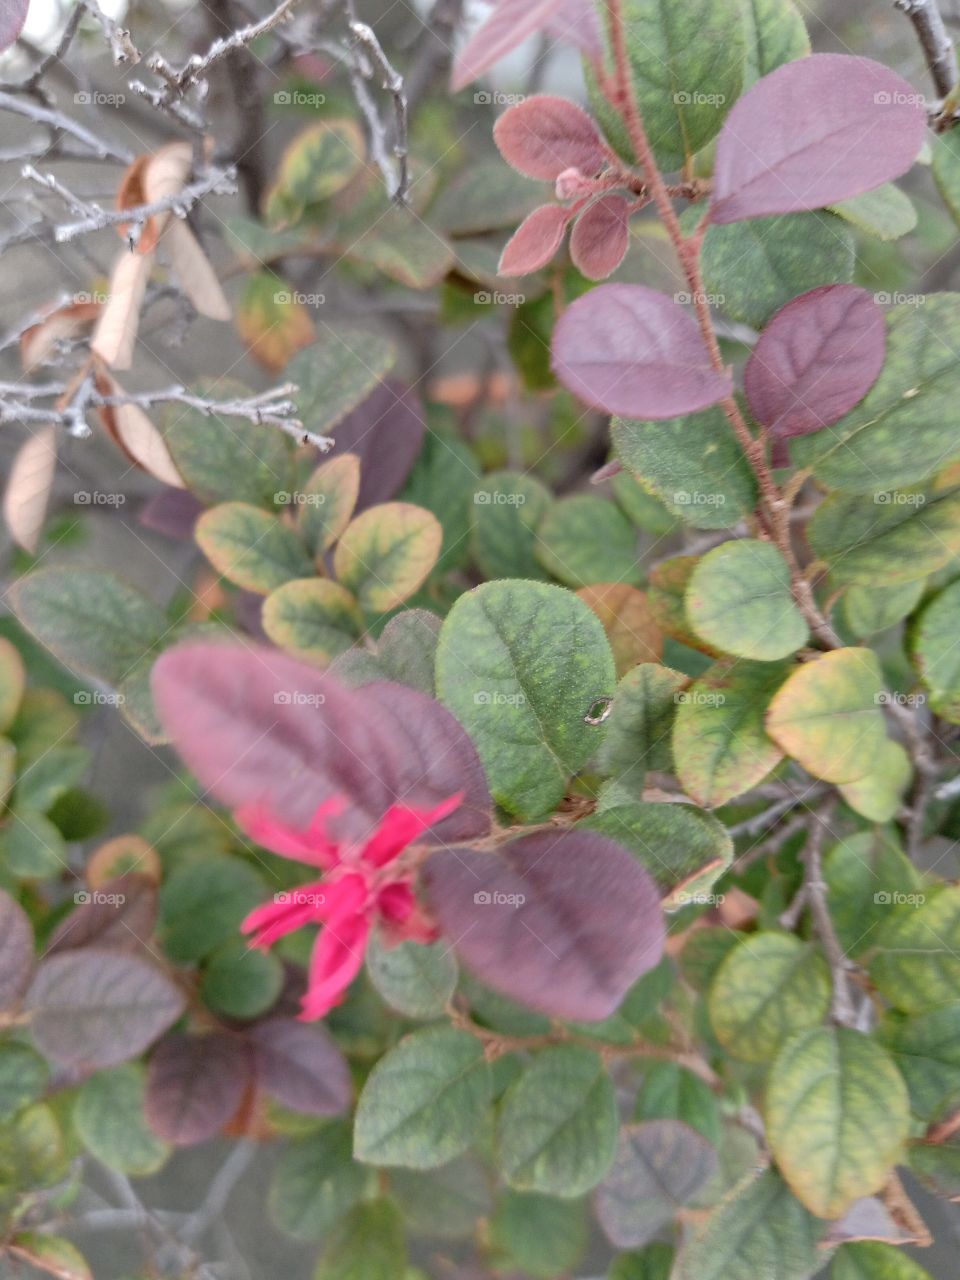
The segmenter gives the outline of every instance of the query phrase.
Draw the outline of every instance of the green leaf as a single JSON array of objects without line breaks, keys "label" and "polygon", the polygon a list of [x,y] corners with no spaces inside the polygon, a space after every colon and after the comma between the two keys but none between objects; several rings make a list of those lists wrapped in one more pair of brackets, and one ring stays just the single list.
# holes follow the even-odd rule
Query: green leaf
[{"label": "green leaf", "polygon": [[93,1272],[82,1254],[73,1243],[63,1237],[52,1235],[44,1231],[19,1232],[10,1242],[9,1251],[13,1256],[25,1259],[38,1268],[42,1274],[55,1276],[59,1280],[94,1280]]},{"label": "green leaf", "polygon": [[50,819],[38,812],[25,809],[10,812],[0,828],[0,862],[8,873],[19,879],[34,880],[48,879],[61,876],[70,866],[65,842],[60,832]]},{"label": "green leaf", "polygon": [[[888,493],[921,482],[960,452],[960,424],[954,412],[960,390],[960,370],[952,352],[960,336],[960,295],[953,293],[920,295],[917,302],[898,305],[889,310],[886,358],[879,378],[859,405],[833,425],[791,443],[791,457],[796,466],[811,467],[825,486],[870,494]],[[931,331],[940,335],[940,341],[930,342]]]},{"label": "green leaf", "polygon": [[283,280],[268,270],[249,275],[237,305],[235,321],[239,335],[251,357],[273,373],[282,370],[295,353],[314,342],[316,334],[313,321],[307,307],[292,294]]},{"label": "green leaf", "polygon": [[663,1243],[653,1243],[643,1250],[621,1254],[613,1261],[607,1274],[607,1280],[669,1280],[672,1269],[674,1255],[672,1247]]},{"label": "green leaf", "polygon": [[688,1069],[670,1061],[654,1061],[644,1066],[643,1082],[635,1103],[634,1118],[639,1121],[665,1119],[681,1121],[700,1133],[716,1147],[720,1146],[722,1133],[720,1112],[716,1097],[707,1083]]},{"label": "green leaf", "polygon": [[948,586],[923,608],[908,638],[911,654],[924,683],[930,691],[932,708],[937,714],[953,723],[960,723],[960,655],[957,644],[957,634],[960,627],[960,579]]},{"label": "green leaf", "polygon": [[704,1231],[680,1250],[675,1280],[779,1280],[810,1280],[822,1267],[824,1256],[817,1246],[824,1227],[800,1204],[774,1170],[769,1170],[747,1181],[711,1215]]},{"label": "green leaf", "polygon": [[853,647],[830,651],[797,668],[773,698],[766,719],[766,729],[782,750],[815,776],[836,783],[856,782],[869,774],[874,756],[886,740],[882,707],[884,695],[882,675],[876,655],[866,648]]},{"label": "green leaf", "polygon": [[701,806],[717,807],[750,789],[767,775],[782,759],[783,752],[766,731],[764,719],[768,704],[785,679],[788,665],[736,661],[716,664],[677,697],[679,704],[673,730],[672,745],[677,774],[687,794]]},{"label": "green leaf", "polygon": [[275,186],[268,194],[266,210],[269,222],[279,226],[298,220],[308,207],[328,199],[344,188],[359,172],[363,164],[366,148],[362,134],[357,124],[350,119],[323,120],[298,134],[286,148],[281,159]]},{"label": "green leaf", "polygon": [[847,836],[829,850],[824,859],[824,876],[828,890],[828,903],[835,928],[845,952],[855,957],[876,944],[879,929],[889,922],[893,901],[920,890],[920,877],[892,833],[876,829],[870,832],[860,832]]},{"label": "green leaf", "polygon": [[360,685],[382,679],[393,680],[434,696],[436,652],[442,621],[434,614],[422,609],[406,610],[392,618],[383,631],[375,654],[368,649],[356,649],[334,664],[334,670],[341,675],[349,668],[349,683]]},{"label": "green leaf", "polygon": [[666,895],[663,905],[665,910],[671,910],[698,900],[708,893],[713,883],[730,865],[733,855],[733,844],[724,826],[712,815],[690,805],[634,801],[603,808],[580,824],[584,828],[601,832],[622,844],[637,856]]},{"label": "green leaf", "polygon": [[825,213],[811,212],[752,219],[724,225],[709,225],[703,242],[702,265],[705,291],[727,314],[756,328],[762,328],[780,308],[800,294],[818,286],[852,281],[855,258],[854,237],[849,227],[839,219]]},{"label": "green leaf", "polygon": [[923,1184],[937,1195],[945,1199],[956,1200],[960,1195],[960,1146],[953,1141],[940,1145],[915,1144],[908,1147],[909,1166]]},{"label": "green leaf", "polygon": [[475,489],[473,500],[472,553],[479,567],[488,578],[526,578],[541,579],[546,576],[536,556],[536,530],[553,499],[545,486],[531,476],[505,471],[489,473]]},{"label": "green leaf", "polygon": [[601,773],[622,783],[641,786],[644,773],[649,770],[672,771],[673,763],[670,745],[671,731],[678,704],[676,695],[689,684],[689,677],[657,663],[643,663],[636,666],[620,680],[606,724],[608,730],[595,759]]},{"label": "green leaf", "polygon": [[932,163],[932,172],[939,191],[954,221],[960,226],[960,142],[952,129],[936,136],[933,144]]},{"label": "green leaf", "polygon": [[894,625],[912,612],[924,593],[925,579],[921,578],[910,582],[891,587],[882,586],[875,581],[868,586],[851,586],[844,594],[842,604],[844,622],[858,638],[870,637]]},{"label": "green leaf", "polygon": [[846,803],[859,814],[871,821],[882,823],[891,821],[899,811],[913,775],[913,766],[907,751],[897,742],[885,740],[875,746],[869,774],[853,782],[839,785],[839,791]]},{"label": "green leaf", "polygon": [[13,723],[21,704],[26,687],[26,670],[19,652],[9,639],[0,636],[0,733],[6,733]]},{"label": "green leaf", "polygon": [[886,587],[914,581],[940,569],[960,553],[960,489],[936,496],[917,489],[875,494],[873,498],[843,493],[833,494],[820,505],[808,527],[809,541],[817,556],[828,564],[833,581],[841,585],[851,583],[870,587],[881,581]]},{"label": "green leaf", "polygon": [[[239,501],[272,510],[275,504],[275,494],[290,490],[293,480],[293,445],[291,439],[275,427],[249,422],[240,418],[224,418],[177,406],[169,415],[164,430],[164,439],[179,471],[189,489],[206,505],[229,501]],[[227,394],[248,395],[243,389],[228,385]],[[222,399],[225,393],[223,383],[217,383],[217,398]]]},{"label": "green leaf", "polygon": [[[681,6],[660,0],[652,5],[644,0],[630,0],[623,6],[628,56],[636,99],[660,168],[670,171],[678,169],[717,134],[742,89],[745,51],[743,13],[740,0],[689,0]],[[632,155],[624,124],[595,87],[595,79],[590,74],[591,103],[607,135],[624,155]]]},{"label": "green leaf", "polygon": [[295,495],[298,505],[297,524],[301,536],[314,556],[319,556],[336,542],[349,523],[358,499],[361,475],[361,464],[358,455],[345,453],[331,458],[316,468],[301,493]]},{"label": "green leaf", "polygon": [[402,1217],[392,1201],[381,1199],[359,1204],[334,1230],[314,1274],[314,1280],[407,1280],[407,1254]]},{"label": "green leaf", "polygon": [[230,581],[243,589],[264,595],[291,579],[305,578],[313,574],[313,565],[295,531],[276,517],[246,503],[228,501],[213,508],[199,518],[195,531],[197,544],[217,571]]},{"label": "green leaf", "polygon": [[731,541],[713,549],[699,560],[691,576],[685,597],[687,616],[696,633],[710,645],[733,655],[763,661],[771,661],[786,657],[807,643],[809,636],[808,626],[793,598],[790,568],[781,553],[770,543],[744,539]]},{"label": "green leaf", "polygon": [[375,934],[366,951],[367,971],[376,990],[390,1007],[408,1017],[419,1019],[439,1018],[443,1015],[456,987],[458,976],[458,965],[449,944],[444,940],[428,945],[409,941],[387,948]]},{"label": "green leaf", "polygon": [[941,1118],[960,1100],[960,1003],[956,1002],[910,1016],[890,1012],[883,1020],[877,1030],[877,1039],[888,1050],[906,1082],[914,1115],[926,1124]]},{"label": "green leaf", "polygon": [[357,216],[348,216],[337,225],[331,245],[347,259],[373,268],[408,288],[428,289],[438,284],[455,265],[455,254],[449,243],[428,225],[413,209],[386,203],[371,207],[364,206]]},{"label": "green leaf", "polygon": [[43,756],[22,771],[16,785],[15,806],[46,814],[60,797],[80,782],[90,766],[90,753],[87,748],[74,744],[53,747]]},{"label": "green leaf", "polygon": [[724,413],[715,407],[683,417],[656,421],[613,418],[610,433],[616,457],[644,488],[662,501],[670,513],[696,528],[710,529],[731,527],[754,509],[757,498],[756,479]]},{"label": "green leaf", "polygon": [[15,582],[8,593],[16,614],[28,631],[66,665],[115,686],[137,663],[158,646],[168,630],[168,620],[161,609],[135,589],[108,573],[72,566],[67,569],[43,569]]},{"label": "green leaf", "polygon": [[448,1163],[438,1170],[424,1171],[397,1169],[390,1174],[390,1189],[401,1208],[410,1230],[416,1234],[443,1239],[466,1239],[474,1236],[478,1219],[488,1218],[491,1207],[491,1193],[489,1173],[486,1167],[469,1155]]},{"label": "green leaf", "polygon": [[177,963],[187,963],[203,959],[239,933],[239,926],[246,915],[267,897],[266,885],[261,875],[248,864],[232,856],[204,856],[177,868],[162,887],[160,898],[160,916],[161,936],[166,953]]},{"label": "green leaf", "polygon": [[802,16],[792,0],[743,0],[746,54],[746,63],[743,88],[747,89],[758,79],[787,62],[806,56],[810,51],[810,40]]},{"label": "green leaf", "polygon": [[439,572],[461,567],[468,557],[473,492],[478,476],[478,464],[470,448],[454,435],[431,430],[425,435],[422,448],[400,494],[401,499],[431,511],[438,519],[443,529],[443,547],[436,567]]},{"label": "green leaf", "polygon": [[708,994],[709,1017],[718,1040],[733,1056],[748,1062],[766,1062],[773,1058],[785,1041],[797,1032],[818,1024],[829,1011],[832,985],[828,967],[819,950],[792,935],[778,932],[761,932],[745,938],[726,956],[716,973]]},{"label": "green leaf", "polygon": [[355,593],[362,608],[372,612],[385,612],[398,606],[421,586],[435,566],[442,546],[443,532],[441,525],[432,513],[408,503],[392,502],[371,507],[353,520],[343,533],[334,553],[334,568],[340,582]]},{"label": "green leaf", "polygon": [[470,161],[467,167],[442,189],[430,207],[429,218],[431,223],[447,234],[459,237],[470,236],[502,229],[513,229],[544,200],[544,189],[513,170],[499,159]]},{"label": "green leaf", "polygon": [[128,1063],[96,1074],[85,1081],[77,1096],[73,1111],[74,1126],[85,1147],[99,1160],[110,1168],[136,1176],[145,1176],[155,1172],[166,1162],[172,1148],[153,1133],[145,1119],[145,1071],[139,1063]]},{"label": "green leaf", "polygon": [[354,1140],[355,1158],[367,1163],[423,1169],[438,1167],[465,1151],[475,1140],[487,1116],[491,1098],[490,1070],[479,1041],[467,1033],[448,1026],[422,1030],[404,1038],[376,1064],[362,1091],[357,1108]]},{"label": "green leaf", "polygon": [[916,899],[890,903],[890,920],[874,933],[872,940],[877,949],[869,968],[871,981],[894,1006],[908,1013],[915,1013],[953,1002],[960,987],[960,887],[945,886]]},{"label": "green leaf", "polygon": [[600,1183],[613,1161],[617,1144],[618,1116],[613,1084],[598,1053],[572,1044],[549,1049],[537,1055],[505,1095],[497,1125],[500,1166],[508,1183],[517,1190],[539,1192],[572,1199],[583,1195]]},{"label": "green leaf", "polygon": [[864,1034],[841,1027],[817,1027],[801,1033],[784,1045],[770,1071],[764,1109],[768,1142],[782,1174],[800,1202],[819,1217],[841,1217],[856,1200],[880,1189],[900,1156],[909,1130],[909,1107],[906,1087],[890,1056],[879,1044]]},{"label": "green leaf", "polygon": [[881,186],[829,207],[831,211],[858,229],[867,233],[882,241],[889,241],[898,239],[914,230],[917,224],[916,209],[908,196],[892,183],[886,183]]},{"label": "green leaf", "polygon": [[563,796],[568,778],[584,764],[602,740],[602,731],[584,720],[598,699],[609,696],[616,685],[613,658],[599,619],[580,599],[561,588],[528,582],[506,580],[485,584],[457,601],[444,623],[437,658],[437,686],[439,697],[467,728],[481,756],[495,800],[510,813],[529,822],[551,813]]},{"label": "green leaf", "polygon": [[357,1204],[373,1180],[371,1171],[355,1162],[352,1156],[352,1134],[349,1121],[332,1121],[317,1131],[284,1146],[274,1170],[269,1189],[267,1203],[271,1219],[281,1231],[298,1240],[309,1241],[323,1240],[334,1225]]},{"label": "green leaf", "polygon": [[583,1204],[534,1193],[525,1193],[509,1190],[500,1196],[490,1222],[490,1244],[497,1269],[520,1270],[529,1276],[547,1278],[570,1272],[581,1259],[587,1244],[588,1228]]},{"label": "green leaf", "polygon": [[641,575],[637,559],[637,536],[633,525],[612,501],[595,495],[581,494],[562,499],[549,507],[536,532],[536,555],[542,565],[556,578],[568,586],[577,587],[598,583],[640,582]]},{"label": "green leaf", "polygon": [[395,363],[397,352],[391,340],[366,325],[339,321],[336,326],[325,331],[311,347],[297,355],[288,366],[287,377],[298,386],[297,399],[300,417],[308,429],[316,433],[328,433],[352,410],[370,395]]},{"label": "green leaf", "polygon": [[49,1072],[46,1062],[28,1045],[17,1041],[5,1040],[0,1043],[0,1118],[6,1119],[41,1097],[47,1087]]},{"label": "green leaf", "polygon": [[355,598],[346,588],[328,579],[312,577],[288,581],[270,593],[264,602],[261,614],[262,625],[267,635],[276,645],[298,657],[325,665],[353,646],[363,631],[363,620]]},{"label": "green leaf", "polygon": [[273,953],[251,947],[241,938],[234,938],[209,955],[201,983],[201,996],[207,1007],[227,1018],[236,1019],[251,1019],[265,1012],[275,1004],[283,985],[284,973],[282,962]]},{"label": "green leaf", "polygon": [[864,1241],[841,1245],[834,1258],[831,1275],[833,1280],[932,1280],[931,1273],[900,1249],[880,1241]]}]

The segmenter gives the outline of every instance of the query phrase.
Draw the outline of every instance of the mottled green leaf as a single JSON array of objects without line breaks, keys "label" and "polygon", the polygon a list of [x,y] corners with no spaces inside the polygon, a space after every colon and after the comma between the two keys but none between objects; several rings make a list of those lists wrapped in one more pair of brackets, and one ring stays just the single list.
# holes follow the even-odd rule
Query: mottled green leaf
[{"label": "mottled green leaf", "polygon": [[262,876],[250,865],[233,856],[204,856],[181,866],[166,880],[161,891],[160,912],[161,937],[167,954],[178,964],[200,960],[239,933],[239,925],[247,914],[267,897],[266,885]]},{"label": "mottled green leaf", "polygon": [[606,776],[624,784],[633,783],[640,785],[646,770],[670,770],[673,766],[670,743],[673,722],[678,706],[677,696],[689,683],[689,677],[668,667],[649,662],[637,665],[620,680],[606,724],[607,731],[596,757],[597,768]]},{"label": "mottled green leaf", "polygon": [[335,327],[325,327],[316,343],[293,359],[287,369],[287,377],[298,386],[297,402],[304,425],[313,433],[331,432],[341,420],[373,392],[395,363],[397,353],[392,341],[368,325],[339,321]]},{"label": "mottled green leaf", "polygon": [[581,1258],[587,1245],[588,1230],[583,1202],[573,1202],[536,1193],[507,1190],[499,1198],[490,1221],[490,1242],[497,1269],[520,1270],[526,1275],[546,1279],[571,1272]]},{"label": "mottled green leaf", "polygon": [[844,593],[842,605],[843,619],[854,635],[860,638],[870,637],[894,625],[913,611],[923,594],[925,587],[925,579],[919,579],[892,587],[887,587],[875,581],[868,586],[852,586]]},{"label": "mottled green leaf", "polygon": [[931,706],[937,714],[953,723],[960,721],[960,646],[956,643],[960,629],[960,579],[948,586],[924,607],[910,632],[909,641],[912,657],[930,694]]},{"label": "mottled green leaf", "polygon": [[306,208],[328,199],[342,189],[361,170],[366,150],[361,131],[357,123],[349,119],[332,119],[322,121],[300,132],[286,148],[281,159],[275,184],[267,198],[266,211],[269,222],[280,226],[298,220]]},{"label": "mottled green leaf", "polygon": [[387,948],[375,935],[368,946],[366,956],[367,971],[374,986],[389,1006],[408,1017],[418,1019],[436,1018],[443,1015],[456,987],[459,968],[449,944],[444,940],[428,945],[408,941]]},{"label": "mottled green leaf", "polygon": [[472,551],[477,564],[488,578],[504,577],[542,579],[546,576],[536,556],[536,529],[552,501],[549,491],[535,477],[507,471],[489,473],[476,488],[473,497]]},{"label": "mottled green leaf", "polygon": [[731,541],[713,549],[699,560],[690,578],[685,596],[687,616],[696,633],[710,645],[730,654],[762,661],[770,661],[786,657],[804,645],[810,636],[808,626],[793,598],[790,568],[780,552],[771,543],[744,539]]},{"label": "mottled green leaf", "polygon": [[372,612],[385,612],[398,606],[419,588],[431,572],[439,556],[443,540],[443,530],[434,514],[408,503],[393,502],[373,506],[350,522],[339,541],[334,554],[334,569],[341,583],[355,593],[362,608]]},{"label": "mottled green leaf", "polygon": [[745,32],[746,64],[743,86],[745,90],[761,77],[787,62],[806,56],[810,51],[810,40],[801,14],[792,0],[743,0]]},{"label": "mottled green leaf", "polygon": [[313,555],[319,556],[333,545],[347,527],[356,505],[360,487],[361,467],[359,456],[351,453],[344,453],[331,458],[316,468],[301,493],[295,494],[298,506],[297,523],[301,536]]},{"label": "mottled green leaf", "polygon": [[874,933],[872,940],[877,949],[869,967],[871,979],[881,993],[897,1008],[909,1013],[916,1013],[954,1001],[960,986],[960,887],[944,886],[915,898],[891,902],[889,921]]},{"label": "mottled green leaf", "polygon": [[562,499],[549,507],[536,531],[535,551],[540,563],[556,578],[568,586],[577,587],[599,583],[640,582],[641,572],[638,563],[637,535],[634,526],[611,500],[588,494],[581,494]]},{"label": "mottled green leaf", "polygon": [[328,579],[312,577],[288,581],[270,593],[264,602],[261,614],[262,625],[268,637],[282,649],[310,661],[326,665],[356,642],[363,630],[363,619],[355,597],[344,587]]},{"label": "mottled green leaf", "polygon": [[281,1152],[270,1183],[267,1201],[270,1218],[284,1233],[298,1240],[317,1241],[324,1239],[335,1224],[355,1206],[371,1182],[371,1171],[353,1161],[351,1125],[344,1121],[331,1121],[317,1132],[291,1142]]},{"label": "mottled green leaf", "polygon": [[139,1063],[128,1063],[91,1076],[79,1091],[73,1108],[73,1122],[79,1136],[88,1150],[105,1165],[121,1172],[141,1177],[154,1172],[166,1162],[172,1148],[151,1131],[145,1117],[145,1071]]},{"label": "mottled green leaf", "polygon": [[960,1003],[954,1002],[928,1011],[908,1016],[893,1012],[888,1013],[878,1027],[877,1037],[891,1055],[906,1082],[914,1115],[927,1124],[942,1117],[960,1101]]},{"label": "mottled green leaf", "polygon": [[502,808],[529,821],[549,814],[563,796],[569,776],[582,766],[603,740],[602,727],[585,721],[598,699],[611,696],[615,686],[614,662],[600,621],[582,601],[562,588],[529,582],[505,580],[486,584],[457,600],[443,627],[437,659],[438,695],[467,728],[483,761],[494,797]]},{"label": "mottled green leaf", "polygon": [[917,224],[916,209],[908,196],[892,183],[886,183],[879,187],[829,207],[831,211],[858,229],[864,231],[882,241],[896,240],[914,230]]},{"label": "mottled green leaf", "polygon": [[831,982],[829,970],[821,954],[811,945],[787,933],[767,932],[748,936],[727,955],[717,971],[707,996],[710,1020],[718,1040],[734,1056],[748,1062],[766,1062],[774,1057],[784,1042],[796,1032],[816,1025],[824,1018],[830,1006]]},{"label": "mottled green leaf", "polygon": [[831,1275],[833,1280],[932,1280],[931,1273],[901,1249],[879,1241],[863,1241],[842,1245],[834,1258]]},{"label": "mottled green leaf", "polygon": [[639,1121],[659,1119],[669,1119],[683,1122],[697,1131],[716,1147],[721,1143],[721,1119],[717,1098],[707,1083],[687,1068],[671,1061],[655,1061],[645,1065],[642,1085],[635,1103],[634,1118]]},{"label": "mottled green leaf", "polygon": [[920,890],[920,878],[891,831],[875,830],[850,834],[829,849],[824,859],[824,876],[828,890],[828,901],[835,928],[845,951],[855,956],[875,945],[878,939],[878,930],[889,921],[895,901]]},{"label": "mottled green leaf", "polygon": [[407,1251],[402,1217],[392,1201],[381,1199],[365,1202],[355,1207],[346,1218],[337,1224],[328,1241],[313,1280],[407,1280]]},{"label": "mottled green leaf", "polygon": [[899,811],[913,775],[913,765],[905,749],[898,742],[883,740],[874,747],[870,762],[870,770],[865,776],[847,784],[840,784],[838,789],[846,803],[859,814],[871,821],[882,823],[891,821]]},{"label": "mottled green leaf", "polygon": [[867,1035],[841,1027],[816,1027],[801,1033],[784,1045],[771,1068],[764,1107],[767,1137],[780,1170],[796,1197],[818,1217],[838,1218],[858,1199],[880,1189],[900,1156],[909,1129],[909,1108],[906,1087],[889,1054]]},{"label": "mottled green leaf", "polygon": [[197,544],[217,571],[237,586],[256,593],[267,594],[287,581],[312,575],[313,565],[295,531],[277,517],[246,503],[227,502],[210,509],[197,522],[195,533]]},{"label": "mottled green leaf", "polygon": [[0,1045],[0,1117],[7,1118],[40,1098],[46,1088],[49,1077],[49,1070],[45,1061],[27,1044],[11,1040],[4,1040]]}]

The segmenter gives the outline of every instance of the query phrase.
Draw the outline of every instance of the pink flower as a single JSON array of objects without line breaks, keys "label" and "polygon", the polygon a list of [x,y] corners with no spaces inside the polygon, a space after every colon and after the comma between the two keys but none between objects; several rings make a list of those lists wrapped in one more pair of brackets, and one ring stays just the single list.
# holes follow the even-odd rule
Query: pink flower
[{"label": "pink flower", "polygon": [[251,912],[242,923],[242,933],[251,934],[253,946],[269,947],[280,938],[312,922],[323,925],[311,956],[307,992],[302,1002],[301,1020],[321,1018],[340,1002],[361,967],[373,925],[378,923],[389,945],[408,939],[423,943],[433,941],[438,933],[419,907],[413,886],[415,868],[396,866],[401,854],[422,834],[461,805],[464,793],[460,791],[430,810],[396,804],[389,809],[371,837],[361,845],[345,844],[329,838],[326,821],[345,810],[347,799],[339,796],[320,805],[305,831],[288,826],[260,806],[246,806],[236,812],[237,821],[252,840],[276,853],[324,870],[324,877],[283,895]]}]

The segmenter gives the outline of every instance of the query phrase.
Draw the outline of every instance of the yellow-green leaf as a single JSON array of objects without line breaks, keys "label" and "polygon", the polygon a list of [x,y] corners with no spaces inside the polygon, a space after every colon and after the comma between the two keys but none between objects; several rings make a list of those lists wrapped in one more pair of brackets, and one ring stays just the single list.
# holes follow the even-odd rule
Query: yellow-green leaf
[{"label": "yellow-green leaf", "polygon": [[263,627],[270,639],[280,647],[300,657],[324,665],[351,647],[362,632],[362,617],[355,598],[345,587],[329,580],[314,577],[289,581],[273,591],[264,602],[262,613]]},{"label": "yellow-green leaf", "polygon": [[334,119],[323,121],[304,130],[287,147],[281,160],[276,182],[267,197],[266,210],[268,221],[275,225],[284,225],[299,218],[306,207],[328,199],[344,188],[359,171],[364,161],[365,146],[360,127],[351,119]]},{"label": "yellow-green leaf", "polygon": [[356,594],[362,607],[370,612],[385,612],[399,605],[420,587],[438,560],[444,534],[439,521],[430,512],[411,504],[394,502],[372,507],[352,521],[342,535],[334,556],[334,567],[339,580]]},{"label": "yellow-green leaf", "polygon": [[215,568],[238,587],[265,595],[291,579],[307,577],[313,572],[313,565],[295,531],[276,517],[246,503],[231,502],[221,504],[204,513],[197,522],[195,533],[197,543]]},{"label": "yellow-green leaf", "polygon": [[239,334],[247,346],[249,354],[271,372],[281,371],[296,352],[310,345],[316,337],[313,321],[307,309],[286,282],[269,272],[259,272],[248,279],[237,310],[236,321]]},{"label": "yellow-green leaf", "polygon": [[359,456],[351,453],[344,453],[331,458],[316,468],[301,494],[296,495],[298,528],[307,545],[316,556],[330,548],[347,527],[356,505],[360,487],[361,467]]}]

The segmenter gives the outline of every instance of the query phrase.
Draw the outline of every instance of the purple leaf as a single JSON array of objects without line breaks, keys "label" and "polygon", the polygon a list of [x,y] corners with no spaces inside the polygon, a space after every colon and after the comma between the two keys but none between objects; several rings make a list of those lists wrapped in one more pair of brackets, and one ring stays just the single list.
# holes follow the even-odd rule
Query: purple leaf
[{"label": "purple leaf", "polygon": [[[463,807],[434,828],[440,838],[467,829],[472,837],[489,828],[489,796],[477,756],[464,730],[451,715],[425,695],[390,683],[350,690],[319,670],[272,650],[210,642],[181,645],[163,654],[153,669],[153,691],[159,715],[184,760],[203,784],[227,806],[262,803],[291,824],[306,826],[319,804],[334,795],[347,795],[351,808],[337,821],[339,833],[358,839],[369,833],[390,806],[401,799],[413,805],[434,805],[461,788],[469,792]],[[384,706],[402,701],[407,722],[385,718]],[[446,755],[457,769],[441,767]],[[417,749],[411,747],[411,734],[417,733]]]},{"label": "purple leaf", "polygon": [[419,454],[426,429],[426,423],[421,401],[416,392],[398,379],[388,379],[378,385],[368,398],[343,418],[334,429],[334,447],[321,458],[328,458],[344,453],[354,453],[361,459],[361,479],[356,511],[361,511],[372,505],[390,500],[400,491]]},{"label": "purple leaf", "polygon": [[536,208],[521,224],[504,248],[498,267],[498,274],[505,277],[516,277],[536,271],[550,262],[563,240],[569,215],[566,209],[555,203]]},{"label": "purple leaf", "polygon": [[923,96],[892,70],[872,59],[824,52],[785,64],[761,79],[737,101],[724,124],[717,142],[710,219],[718,223],[817,209],[868,191],[905,173],[913,165],[922,144],[926,123]]},{"label": "purple leaf", "polygon": [[154,884],[146,876],[131,872],[86,893],[85,899],[56,926],[47,945],[47,955],[92,945],[127,951],[136,951],[145,947],[154,932],[158,911],[158,896]]},{"label": "purple leaf", "polygon": [[19,37],[25,22],[29,5],[29,0],[0,0],[0,52],[4,51],[16,42]]},{"label": "purple leaf", "polygon": [[161,491],[149,499],[140,510],[139,523],[146,528],[176,540],[183,541],[192,539],[195,522],[206,509],[205,505],[189,490],[165,486]]},{"label": "purple leaf", "polygon": [[92,1071],[122,1063],[138,1055],[172,1025],[183,1012],[185,1002],[182,993],[159,968],[139,956],[101,948],[88,947],[51,956],[41,963],[27,996],[27,1007],[32,1010],[31,1028],[35,1042],[44,1055],[68,1067]]},{"label": "purple leaf", "polygon": [[641,419],[661,419],[679,416],[705,408],[729,395],[733,384],[728,374],[715,371],[693,316],[667,296],[644,286],[610,283],[594,289],[568,307],[555,328],[553,343],[553,369],[562,383],[586,403],[612,414]]},{"label": "purple leaf", "polygon": [[504,159],[515,169],[528,177],[552,182],[567,169],[575,169],[587,177],[598,174],[607,164],[609,153],[593,120],[583,109],[567,99],[546,95],[534,95],[511,107],[499,117],[494,127],[494,139]]},{"label": "purple leaf", "polygon": [[496,7],[488,19],[468,41],[456,57],[451,78],[451,91],[457,92],[476,79],[535,32],[542,30],[562,11],[568,15],[570,0],[498,0]]},{"label": "purple leaf", "polygon": [[716,1153],[708,1141],[688,1125],[674,1120],[657,1120],[624,1127],[621,1131],[617,1155],[610,1171],[596,1193],[597,1216],[607,1236],[618,1249],[633,1249],[648,1243],[657,1233],[717,1170],[718,1163]]},{"label": "purple leaf", "polygon": [[340,1114],[349,1108],[353,1097],[353,1084],[346,1059],[325,1028],[317,1023],[308,1024],[285,1018],[272,1018],[256,1025],[247,1035],[253,1046],[254,1067],[260,1084],[282,1104],[300,1113],[323,1116]]},{"label": "purple leaf", "polygon": [[15,1006],[29,985],[34,959],[33,932],[29,919],[21,907],[6,891],[0,890],[0,1010],[6,1010]]},{"label": "purple leaf", "polygon": [[751,411],[775,442],[774,465],[783,465],[784,442],[791,438],[810,434],[836,422],[865,396],[881,373],[886,349],[885,314],[866,290],[848,284],[819,287],[791,301],[774,316],[763,332],[745,368],[744,385]]},{"label": "purple leaf", "polygon": [[602,56],[603,46],[602,33],[598,14],[592,0],[561,0],[545,27],[545,32],[550,37],[573,45],[578,48],[589,58],[596,61]]},{"label": "purple leaf", "polygon": [[666,937],[656,885],[637,861],[620,844],[592,832],[535,833],[502,846],[495,855],[461,847],[437,853],[425,865],[422,881],[433,914],[464,963],[487,985],[530,1007],[556,1016],[579,1020],[599,1020],[614,1013],[632,983],[659,962]]},{"label": "purple leaf", "polygon": [[622,195],[606,194],[591,205],[578,217],[571,234],[570,246],[571,258],[583,275],[592,280],[604,280],[619,267],[627,252],[629,241],[629,203]]},{"label": "purple leaf", "polygon": [[203,1035],[171,1034],[157,1046],[148,1064],[145,1107],[147,1121],[158,1136],[176,1145],[191,1145],[205,1141],[220,1131],[236,1113],[252,1080],[250,1049],[239,1037],[216,1032]]}]

